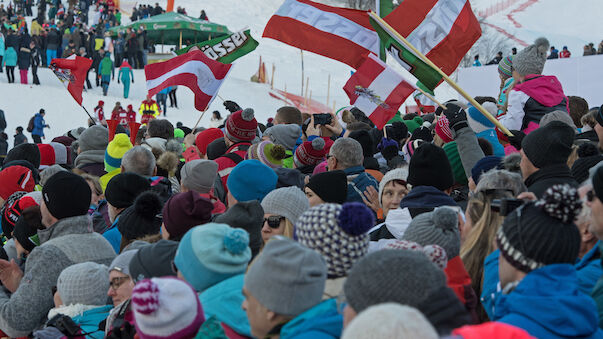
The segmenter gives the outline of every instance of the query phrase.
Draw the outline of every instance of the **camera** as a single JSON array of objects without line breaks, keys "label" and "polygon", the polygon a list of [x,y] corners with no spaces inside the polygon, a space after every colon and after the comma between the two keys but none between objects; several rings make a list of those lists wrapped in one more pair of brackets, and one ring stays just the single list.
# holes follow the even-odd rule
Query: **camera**
[{"label": "camera", "polygon": [[323,125],[322,126],[331,124],[332,120],[332,115],[328,113],[318,113],[313,115],[314,120],[314,124],[315,126],[319,125]]},{"label": "camera", "polygon": [[525,202],[519,199],[494,199],[491,204],[491,210],[498,213],[502,216],[506,216],[519,207]]}]

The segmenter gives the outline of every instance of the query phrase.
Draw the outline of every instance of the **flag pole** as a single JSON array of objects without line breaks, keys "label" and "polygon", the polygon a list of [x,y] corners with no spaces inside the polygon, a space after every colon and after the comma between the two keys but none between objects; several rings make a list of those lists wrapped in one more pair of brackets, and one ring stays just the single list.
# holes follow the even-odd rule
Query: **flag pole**
[{"label": "flag pole", "polygon": [[192,130],[194,131],[198,126],[206,111],[207,111],[207,107],[202,113],[201,115],[194,126],[194,128]]},{"label": "flag pole", "polygon": [[504,133],[509,136],[513,136],[513,134],[494,117],[472,97],[457,84],[445,73],[436,65],[418,50],[409,42],[373,11],[369,11],[368,15],[376,21],[392,34],[395,39],[400,43],[405,45],[427,64],[438,72],[447,83],[476,108],[489,120]]},{"label": "flag pole", "polygon": [[86,113],[89,117],[93,123],[95,126],[96,124],[96,123],[94,119],[83,105],[81,105],[81,106]]},{"label": "flag pole", "polygon": [[417,85],[416,90],[417,90],[427,97],[429,99],[434,102],[440,107],[443,109],[446,109],[446,106],[445,106],[441,103],[434,98],[436,97],[434,97],[419,87]]}]

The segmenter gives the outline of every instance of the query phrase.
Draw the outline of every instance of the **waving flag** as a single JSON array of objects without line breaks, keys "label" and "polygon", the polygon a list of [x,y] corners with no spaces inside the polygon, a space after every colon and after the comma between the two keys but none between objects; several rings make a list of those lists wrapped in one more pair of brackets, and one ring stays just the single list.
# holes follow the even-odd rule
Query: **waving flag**
[{"label": "waving flag", "polygon": [[156,63],[145,66],[146,83],[149,96],[153,96],[166,87],[180,85],[187,87],[193,91],[195,108],[200,111],[206,110],[217,93],[220,87],[232,66],[231,64],[224,64],[209,58],[201,50],[194,50],[164,62]]},{"label": "waving flag", "polygon": [[289,45],[340,61],[354,68],[358,68],[369,53],[379,53],[379,38],[369,22],[368,12],[358,10],[328,6],[307,0],[286,0],[283,4],[271,18],[264,29],[263,36],[277,40]]},{"label": "waving flag", "polygon": [[343,88],[350,99],[350,103],[365,113],[374,124],[380,129],[394,116],[407,97],[411,95],[416,89],[415,85],[407,81],[399,74],[389,67],[375,55],[371,54],[364,60],[366,60],[347,82]]},{"label": "waving flag", "polygon": [[86,74],[92,63],[92,60],[84,57],[76,56],[75,54],[65,59],[56,58],[51,60],[50,68],[62,83],[67,83],[67,89],[76,102],[81,106],[83,100],[82,95]]}]

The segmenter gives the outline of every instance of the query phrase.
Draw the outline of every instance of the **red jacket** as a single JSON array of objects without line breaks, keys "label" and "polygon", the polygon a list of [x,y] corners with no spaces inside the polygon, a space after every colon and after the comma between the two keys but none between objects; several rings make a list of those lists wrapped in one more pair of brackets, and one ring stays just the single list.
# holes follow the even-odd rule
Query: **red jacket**
[{"label": "red jacket", "polygon": [[[226,154],[216,159],[215,161],[218,165],[218,174],[220,177],[226,194],[228,191],[227,184],[227,180],[230,173],[238,163],[244,159],[248,149],[251,143],[247,142],[241,142],[233,145],[227,149]],[[235,161],[227,154],[231,153],[235,154],[233,158],[238,155],[240,157],[239,161]]]},{"label": "red jacket", "polygon": [[567,50],[562,50],[559,54],[559,58],[567,58],[571,57],[571,52]]},{"label": "red jacket", "polygon": [[127,111],[127,118],[128,122],[136,122],[136,112],[132,110],[128,110],[130,111]]},{"label": "red jacket", "polygon": [[471,279],[465,268],[460,256],[456,256],[448,261],[444,273],[446,274],[448,287],[452,289],[463,304],[470,314],[474,323],[478,323],[478,319],[476,311],[477,303],[477,297],[471,285]]}]

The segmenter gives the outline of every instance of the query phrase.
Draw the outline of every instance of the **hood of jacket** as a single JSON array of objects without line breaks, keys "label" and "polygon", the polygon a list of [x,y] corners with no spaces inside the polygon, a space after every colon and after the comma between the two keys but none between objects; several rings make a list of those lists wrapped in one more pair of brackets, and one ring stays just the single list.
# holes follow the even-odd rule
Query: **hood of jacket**
[{"label": "hood of jacket", "polygon": [[565,97],[562,86],[557,77],[553,76],[532,75],[528,75],[523,83],[516,84],[514,89],[525,93],[544,106],[551,107],[558,105]]},{"label": "hood of jacket", "polygon": [[251,331],[248,319],[245,311],[241,308],[244,298],[242,291],[244,283],[244,274],[240,274],[222,281],[212,286],[201,293],[199,297],[205,313],[205,318],[215,317],[220,321],[227,325],[240,335],[251,337]]},{"label": "hood of jacket", "polygon": [[105,150],[88,150],[90,151],[85,151],[81,153],[77,156],[73,165],[77,168],[87,164],[103,164],[104,168],[104,162]]},{"label": "hood of jacket", "polygon": [[527,330],[530,334],[540,337],[551,337],[555,335],[559,337],[588,337],[598,330],[598,318],[596,305],[591,297],[580,292],[578,286],[576,269],[570,264],[553,264],[533,271],[528,274],[524,278],[512,292],[506,295],[502,295],[497,299],[495,309],[495,320],[511,324]]},{"label": "hood of jacket", "polygon": [[162,138],[156,137],[150,137],[152,138],[147,138],[143,143],[142,145],[145,146],[151,150],[154,148],[158,149],[162,151],[166,151],[167,140]]},{"label": "hood of jacket", "polygon": [[342,332],[343,320],[342,316],[338,313],[335,299],[330,299],[320,303],[299,315],[287,323],[281,330],[280,339],[294,338],[302,335],[307,338],[339,338]]},{"label": "hood of jacket", "polygon": [[38,230],[38,234],[41,245],[52,239],[67,235],[74,234],[80,234],[93,233],[92,229],[91,218],[87,215],[81,215],[83,216],[78,216],[62,219],[58,221],[50,227],[43,230]]}]

